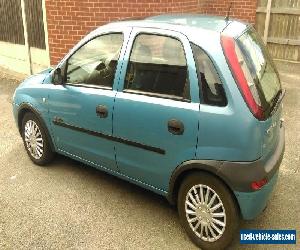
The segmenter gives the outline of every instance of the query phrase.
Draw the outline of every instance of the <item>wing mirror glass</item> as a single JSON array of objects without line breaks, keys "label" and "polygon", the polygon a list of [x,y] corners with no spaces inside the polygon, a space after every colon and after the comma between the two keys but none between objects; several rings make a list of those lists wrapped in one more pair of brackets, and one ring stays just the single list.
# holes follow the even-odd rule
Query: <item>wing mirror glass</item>
[{"label": "wing mirror glass", "polygon": [[52,83],[56,85],[61,85],[63,84],[63,80],[61,68],[56,68],[53,72],[52,79]]}]

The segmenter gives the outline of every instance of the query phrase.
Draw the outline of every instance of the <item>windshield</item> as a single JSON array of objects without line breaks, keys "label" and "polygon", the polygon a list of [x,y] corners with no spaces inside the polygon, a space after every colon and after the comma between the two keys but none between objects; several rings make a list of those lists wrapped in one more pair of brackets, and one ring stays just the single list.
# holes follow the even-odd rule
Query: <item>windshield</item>
[{"label": "windshield", "polygon": [[279,78],[278,73],[272,60],[268,52],[259,36],[254,29],[250,29],[249,31],[240,36],[237,42],[241,53],[243,55],[243,59],[246,64],[242,66],[244,73],[249,76],[247,78],[249,86],[254,85],[256,90],[255,91],[255,97],[257,104],[261,106],[264,110],[271,109],[276,102],[279,95],[281,91],[281,86]]}]

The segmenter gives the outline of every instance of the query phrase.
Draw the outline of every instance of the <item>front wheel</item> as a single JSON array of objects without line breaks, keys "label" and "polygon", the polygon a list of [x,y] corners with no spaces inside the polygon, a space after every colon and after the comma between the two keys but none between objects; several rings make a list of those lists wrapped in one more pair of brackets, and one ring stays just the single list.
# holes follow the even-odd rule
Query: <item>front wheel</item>
[{"label": "front wheel", "polygon": [[44,165],[50,162],[53,158],[54,154],[51,149],[50,143],[44,128],[36,116],[32,113],[26,113],[23,118],[22,123],[22,137],[24,145],[29,156],[33,162],[39,165]]},{"label": "front wheel", "polygon": [[235,202],[229,189],[218,179],[210,174],[198,172],[194,172],[186,177],[180,187],[178,197],[178,210],[181,223],[191,239],[196,245],[202,249],[224,249],[230,244],[237,229],[239,221],[239,213]]}]

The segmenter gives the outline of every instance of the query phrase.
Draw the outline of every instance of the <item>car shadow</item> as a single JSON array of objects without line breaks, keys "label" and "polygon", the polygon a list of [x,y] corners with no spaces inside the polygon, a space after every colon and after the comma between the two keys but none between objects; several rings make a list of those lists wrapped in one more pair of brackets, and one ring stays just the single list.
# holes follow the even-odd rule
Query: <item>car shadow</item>
[{"label": "car shadow", "polygon": [[139,200],[142,198],[144,202],[160,204],[163,208],[173,210],[171,211],[177,212],[176,206],[171,205],[166,198],[151,191],[143,188],[135,184],[129,182],[104,171],[70,158],[56,153],[55,159],[47,167],[47,171],[59,171],[72,173],[78,175],[83,176],[82,181],[87,182],[99,183],[104,182],[105,184],[110,186],[110,190],[112,194],[116,194],[117,190],[121,190],[131,194],[131,196],[137,196]]}]

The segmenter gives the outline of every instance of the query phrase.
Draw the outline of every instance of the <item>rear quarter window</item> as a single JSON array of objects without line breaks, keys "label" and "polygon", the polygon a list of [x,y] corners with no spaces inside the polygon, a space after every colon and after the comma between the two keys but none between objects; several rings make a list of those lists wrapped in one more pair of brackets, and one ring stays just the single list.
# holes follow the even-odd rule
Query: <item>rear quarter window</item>
[{"label": "rear quarter window", "polygon": [[222,83],[216,70],[211,60],[205,51],[198,46],[192,43],[191,45],[196,66],[197,73],[201,99],[201,103],[214,106],[227,106],[227,101],[224,89]]}]

